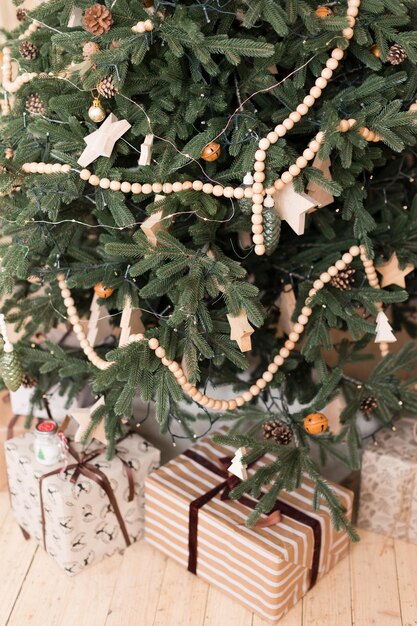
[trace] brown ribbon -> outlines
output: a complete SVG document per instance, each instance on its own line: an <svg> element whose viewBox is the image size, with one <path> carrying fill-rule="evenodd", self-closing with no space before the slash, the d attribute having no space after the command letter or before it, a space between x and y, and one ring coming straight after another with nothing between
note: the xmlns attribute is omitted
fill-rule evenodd
<svg viewBox="0 0 417 626"><path fill-rule="evenodd" d="M68 443L68 452L75 458L76 462L67 466L67 470L74 470L73 474L70 481L75 484L80 475L82 475L97 483L105 492L112 507L127 546L129 546L131 542L122 516L114 493L109 480L105 474L90 462L95 458L106 451L106 446L102 446L92 451L79 453ZM58 468L41 476L39 482L41 517L43 544L46 551L46 522L42 488L44 480L49 477L60 473L62 468ZM125 460L119 456L120 461L123 463L128 481L129 488L128 501L132 501L134 497L134 481L133 470Z"/></svg>
<svg viewBox="0 0 417 626"><path fill-rule="evenodd" d="M198 538L198 511L222 491L221 500L230 499L230 492L241 480L232 475L225 470L193 450L186 450L184 455L223 479L221 483L190 503L189 514L189 549L188 570L192 573L197 574ZM272 521L279 513L310 527L313 533L313 554L309 589L313 587L317 580L319 569L322 538L321 524L318 520L299 510L284 501L277 500L266 520ZM241 496L237 501L254 510L258 502L246 496ZM219 460L223 465L226 461L230 464L231 459L227 457Z"/></svg>

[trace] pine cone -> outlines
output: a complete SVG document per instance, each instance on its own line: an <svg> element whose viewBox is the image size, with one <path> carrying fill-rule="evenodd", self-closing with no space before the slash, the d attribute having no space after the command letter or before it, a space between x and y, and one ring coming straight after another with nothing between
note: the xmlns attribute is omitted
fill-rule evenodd
<svg viewBox="0 0 417 626"><path fill-rule="evenodd" d="M95 42L86 42L83 47L82 52L83 56L85 60L89 60L91 55L99 51L100 49L99 45Z"/></svg>
<svg viewBox="0 0 417 626"><path fill-rule="evenodd" d="M278 245L280 239L281 225L281 221L278 215L274 209L270 208L265 208L263 212L263 222L264 232L263 230L264 243L266 251L266 255L271 255L276 249Z"/></svg>
<svg viewBox="0 0 417 626"><path fill-rule="evenodd" d="M18 8L16 11L16 17L19 22L22 22L26 20L27 18L27 10L23 8Z"/></svg>
<svg viewBox="0 0 417 626"><path fill-rule="evenodd" d="M100 4L94 4L85 11L84 18L84 26L87 31L94 35L101 35L109 31L113 22L113 18L109 9Z"/></svg>
<svg viewBox="0 0 417 626"><path fill-rule="evenodd" d="M33 60L37 58L39 53L39 51L36 45L29 41L24 41L20 44L19 51L20 53L23 58L27 60Z"/></svg>
<svg viewBox="0 0 417 626"><path fill-rule="evenodd" d="M117 92L116 88L113 81L113 77L111 75L104 78L97 84L96 88L99 94L104 98L108 99L113 97Z"/></svg>
<svg viewBox="0 0 417 626"><path fill-rule="evenodd" d="M36 386L38 382L38 381L37 377L31 377L27 374L25 372L22 376L22 378L21 383L23 387L28 388L32 388Z"/></svg>
<svg viewBox="0 0 417 626"><path fill-rule="evenodd" d="M41 115L45 114L46 110L45 106L41 98L36 94L31 94L27 99L25 105L26 110L30 113L33 114Z"/></svg>
<svg viewBox="0 0 417 626"><path fill-rule="evenodd" d="M347 270L341 271L335 276L332 279L330 284L334 287L341 290L350 290L354 284L356 271L352 268L348 268Z"/></svg>
<svg viewBox="0 0 417 626"><path fill-rule="evenodd" d="M278 443L282 445L288 445L292 440L293 436L293 432L290 427L283 422L279 420L270 420L263 423L263 435L264 439L272 439Z"/></svg>
<svg viewBox="0 0 417 626"><path fill-rule="evenodd" d="M402 47L402 46L398 44L393 44L389 50L388 55L388 61L393 65L398 65L402 63L407 57L407 53Z"/></svg>
<svg viewBox="0 0 417 626"><path fill-rule="evenodd" d="M369 396L363 400L360 405L360 410L363 414L365 417L369 417L378 406L378 403L375 397L371 396Z"/></svg>
<svg viewBox="0 0 417 626"><path fill-rule="evenodd" d="M1 376L6 387L11 391L17 391L21 384L23 372L20 360L15 351L11 352L3 352L0 358L0 368Z"/></svg>

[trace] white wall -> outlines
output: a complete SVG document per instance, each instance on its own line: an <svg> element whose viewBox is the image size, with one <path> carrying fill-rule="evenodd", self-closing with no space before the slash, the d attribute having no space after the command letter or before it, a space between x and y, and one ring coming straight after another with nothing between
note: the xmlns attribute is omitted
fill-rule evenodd
<svg viewBox="0 0 417 626"><path fill-rule="evenodd" d="M13 5L12 0L0 0L0 27L4 28L9 30L14 28L18 23L16 19L16 7ZM40 4L41 0L25 0L24 4L20 6L29 9L31 9Z"/></svg>

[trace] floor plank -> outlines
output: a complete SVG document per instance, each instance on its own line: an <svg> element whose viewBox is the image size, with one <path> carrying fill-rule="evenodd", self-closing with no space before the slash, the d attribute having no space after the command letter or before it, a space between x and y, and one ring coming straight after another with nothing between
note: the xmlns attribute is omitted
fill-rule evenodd
<svg viewBox="0 0 417 626"><path fill-rule="evenodd" d="M136 626L140 624L144 626L153 626L161 589L167 558L144 541L133 545L125 552L105 624L109 626Z"/></svg>
<svg viewBox="0 0 417 626"><path fill-rule="evenodd" d="M37 549L37 544L33 541L26 541L23 536L19 527L14 520L12 512L9 510L0 530L0 624L5 625L10 615Z"/></svg>
<svg viewBox="0 0 417 626"><path fill-rule="evenodd" d="M350 575L349 558L345 557L340 563L317 583L313 590L304 597L303 604L303 619L305 625L312 626L351 626L352 622L351 605L351 591L349 581Z"/></svg>
<svg viewBox="0 0 417 626"><path fill-rule="evenodd" d="M253 614L242 606L235 600L211 586L210 585L209 590L204 622L204 626L252 626Z"/></svg>
<svg viewBox="0 0 417 626"><path fill-rule="evenodd" d="M403 626L417 626L417 545L412 545L403 541L395 540L394 544L395 548L398 582L398 586Z"/></svg>
<svg viewBox="0 0 417 626"><path fill-rule="evenodd" d="M7 626L21 626L26 623L35 626L75 626L104 626L122 560L122 555L115 555L82 572L75 577L69 577L64 572L43 549L39 548L33 561L29 574L23 585L9 622Z"/></svg>
<svg viewBox="0 0 417 626"><path fill-rule="evenodd" d="M357 626L402 626L401 613L398 592L395 554L392 540L366 531L360 531L361 539L360 543L351 547L351 577L353 616L352 622Z"/></svg>
<svg viewBox="0 0 417 626"><path fill-rule="evenodd" d="M279 622L279 626L302 626L303 622L303 602L302 600L290 610ZM262 619L254 614L252 626L271 626L271 622Z"/></svg>
<svg viewBox="0 0 417 626"><path fill-rule="evenodd" d="M209 588L208 584L190 573L174 561L168 559L163 579L160 597L154 622L154 626L203 626L208 593Z"/></svg>

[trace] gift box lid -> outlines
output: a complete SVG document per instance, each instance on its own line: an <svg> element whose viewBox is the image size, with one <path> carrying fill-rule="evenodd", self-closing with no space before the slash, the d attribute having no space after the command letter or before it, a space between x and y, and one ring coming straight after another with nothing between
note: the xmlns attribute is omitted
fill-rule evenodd
<svg viewBox="0 0 417 626"><path fill-rule="evenodd" d="M417 464L417 436L415 433L415 426L417 429L417 419L405 417L395 422L395 431L389 428L379 431L375 436L376 446L372 441L365 449L365 454L370 454L378 456L388 456L392 458L398 459L406 463Z"/></svg>
<svg viewBox="0 0 417 626"><path fill-rule="evenodd" d="M250 542L259 556L265 555L270 561L272 552L277 561L284 561L309 568L319 553L318 572L325 571L329 551L345 547L347 538L343 531L337 532L332 525L329 507L322 503L318 510L313 510L312 502L314 491L314 482L304 474L301 486L291 493L282 492L279 497L281 521L268 528L247 529L245 522L252 509L242 502L228 499L224 501L219 492L201 507L198 513L199 519L210 522L215 537L217 532L230 538L232 530L234 540L244 544ZM224 472L224 457L232 458L235 452L232 448L215 444L208 436L192 447L190 456L188 451L180 455L149 476L146 481L149 494L154 493L166 506L166 510L179 505L183 509L188 511L192 502L200 498L225 481L223 477L208 467L211 464ZM333 483L329 483L337 494L350 517L353 500L353 492ZM249 476L260 467L274 460L271 455L266 455L248 470ZM254 506L256 502L255 498L247 497L252 501ZM210 464L204 464L204 459L208 460Z"/></svg>

